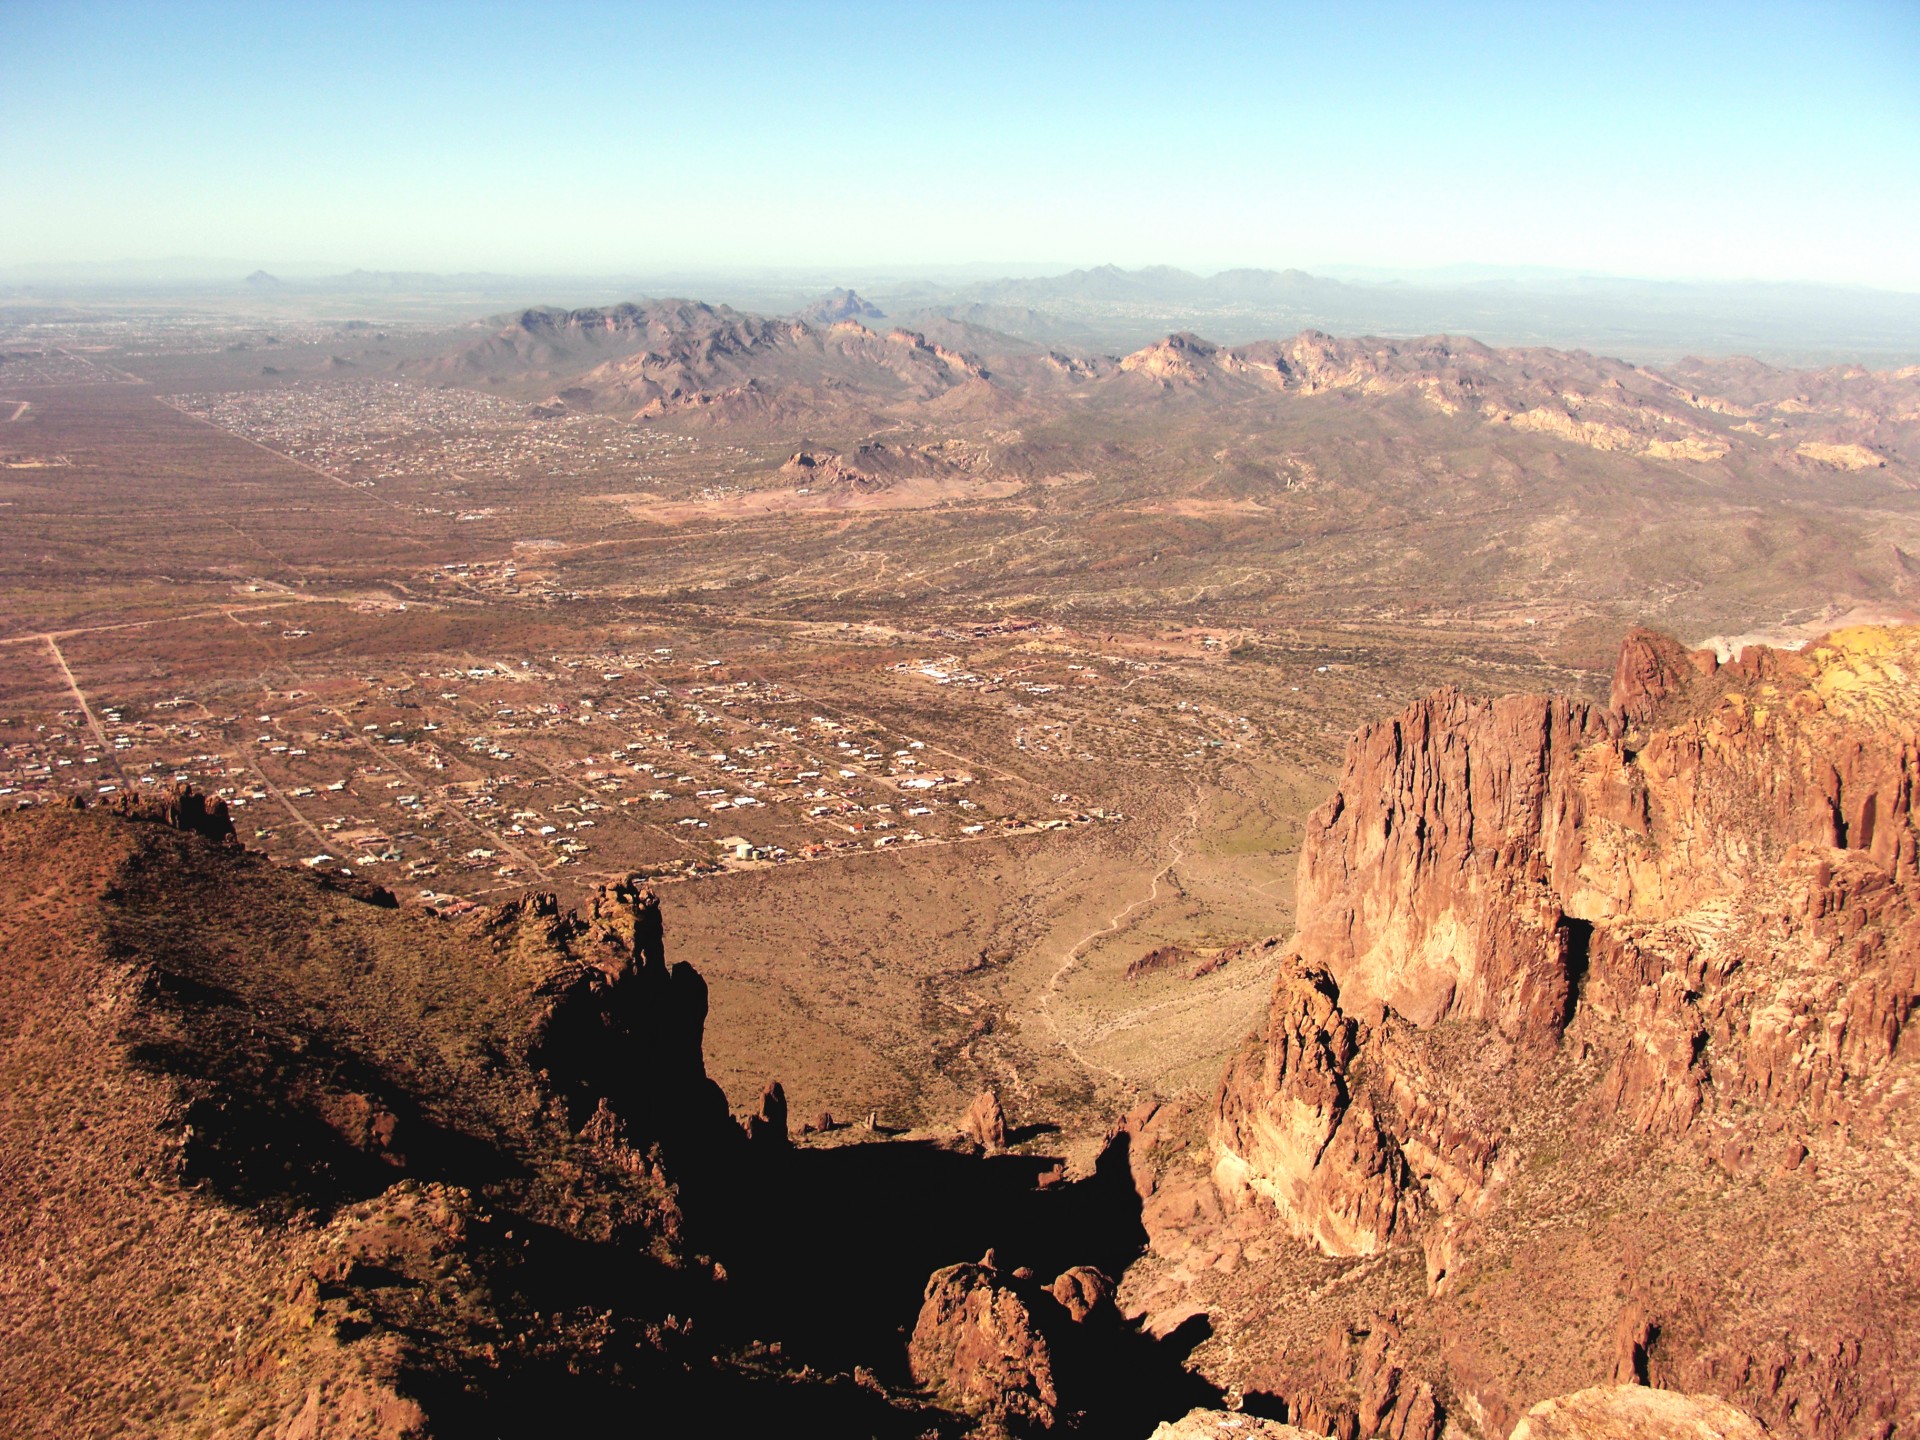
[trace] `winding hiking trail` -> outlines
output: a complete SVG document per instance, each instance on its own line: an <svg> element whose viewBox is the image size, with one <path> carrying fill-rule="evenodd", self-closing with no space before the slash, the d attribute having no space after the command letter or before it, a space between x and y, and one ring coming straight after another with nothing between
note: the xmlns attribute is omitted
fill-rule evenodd
<svg viewBox="0 0 1920 1440"><path fill-rule="evenodd" d="M1103 1073L1123 1085L1131 1083L1121 1072L1088 1059L1064 1032L1053 1014L1051 1002L1061 991L1065 980L1089 946L1096 941L1119 931L1134 912L1152 904L1158 899L1162 882L1189 855L1188 844L1197 828L1201 802L1197 788L1186 813L1185 824L1171 841L1171 853L1165 864L1153 875L1148 892L1113 914L1105 924L1088 932L1069 949L1043 989L1036 1009L1052 1034L1055 1044L1066 1051L1076 1064L1090 1073Z"/></svg>

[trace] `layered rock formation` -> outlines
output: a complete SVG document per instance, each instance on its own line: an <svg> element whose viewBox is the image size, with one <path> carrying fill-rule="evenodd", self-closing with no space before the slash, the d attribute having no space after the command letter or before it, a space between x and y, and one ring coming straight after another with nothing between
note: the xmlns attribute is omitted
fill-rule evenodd
<svg viewBox="0 0 1920 1440"><path fill-rule="evenodd" d="M1920 777L1920 632L1864 629L1837 633L1797 654L1755 648L1730 666L1643 631L1625 643L1608 705L1530 695L1483 701L1444 691L1355 737L1336 794L1311 817L1299 867L1299 932L1282 960L1265 1024L1223 1076L1213 1121L1217 1183L1329 1257L1419 1255L1428 1296L1404 1327L1444 1407L1485 1434L1502 1431L1558 1377L1645 1380L1726 1394L1778 1428L1814 1436L1873 1435L1920 1422L1920 1391L1903 1356L1920 1340L1920 1313L1899 1300L1919 1278L1908 1206L1920 1137L1902 1097L1914 1078L1908 1022L1920 991L1920 891L1913 794ZM1534 1249L1535 1289L1516 1292L1504 1267L1572 1213L1589 1213L1578 1275ZM1473 1313L1494 1292L1592 1359L1573 1362L1503 1338L1519 1319ZM1698 1252L1701 1206L1724 1252ZM1314 1393L1304 1357L1285 1384ZM1730 1288L1740 1298L1724 1313L1708 1297ZM1602 1203L1626 1179L1642 1193Z"/></svg>
<svg viewBox="0 0 1920 1440"><path fill-rule="evenodd" d="M1764 372L1758 384L1720 368L1687 361L1668 374L1577 351L1494 349L1464 336L1430 336L1415 340L1348 339L1310 330L1290 338L1223 347L1182 331L1121 358L1107 375L1126 386L1182 393L1218 388L1314 395L1338 392L1373 397L1405 395L1446 416L1469 415L1491 428L1537 433L1586 448L1659 460L1707 463L1758 447L1783 462L1853 471L1884 467L1888 459L1868 442L1881 438L1866 420L1865 396L1892 418L1909 421L1915 413L1916 375L1909 370L1877 374L1864 371ZM1796 428L1812 419L1821 433L1813 440L1786 427L1789 415ZM1755 397L1745 405L1716 390Z"/></svg>

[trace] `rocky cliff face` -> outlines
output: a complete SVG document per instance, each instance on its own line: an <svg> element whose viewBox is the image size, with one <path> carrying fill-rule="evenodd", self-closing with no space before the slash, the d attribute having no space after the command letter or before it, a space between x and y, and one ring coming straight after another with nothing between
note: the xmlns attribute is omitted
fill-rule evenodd
<svg viewBox="0 0 1920 1440"><path fill-rule="evenodd" d="M1882 1208L1911 1192L1917 1133L1902 1098L1915 1077L1908 1023L1920 991L1920 884L1913 799L1920 771L1920 631L1841 631L1797 654L1754 649L1730 666L1643 631L1626 641L1608 706L1533 695L1484 701L1445 691L1356 736L1336 794L1311 817L1298 874L1299 931L1281 964L1265 1025L1224 1073L1214 1118L1215 1178L1228 1197L1269 1207L1281 1225L1328 1257L1421 1254L1429 1323L1466 1327L1431 1339L1429 1377L1461 1417L1503 1430L1536 1398L1604 1380L1647 1380L1729 1395L1776 1427L1814 1436L1883 1434L1920 1422L1920 1394L1901 1356L1920 1338L1912 1294L1911 1217ZM1536 1292L1511 1303L1545 1323L1589 1328L1590 1373L1513 1350L1492 1317L1447 1309L1513 1259L1518 1228L1556 1223L1610 1183L1599 1156L1645 1184L1639 1218L1612 1235L1590 1226L1577 1279L1536 1254ZM1717 1205L1719 1253L1660 1252L1663 1237L1697 1233L1685 1209ZM1613 1308L1633 1334L1601 1337L1598 1320L1552 1315L1578 1293L1591 1314ZM1706 1296L1735 1274L1741 1296L1729 1313L1705 1314ZM1556 1365L1578 1383L1542 1384Z"/></svg>
<svg viewBox="0 0 1920 1440"><path fill-rule="evenodd" d="M534 927L533 945L522 945L522 959L536 968L535 1011L523 1043L527 1062L544 1083L560 1091L575 1126L604 1103L637 1141L707 1146L731 1134L726 1097L705 1073L702 1045L709 1001L705 981L690 964L667 964L657 896L630 883L618 882L597 889L586 917L554 915L552 924ZM497 932L524 928L529 909L538 914L558 910L549 895L497 909L490 925Z"/></svg>
<svg viewBox="0 0 1920 1440"><path fill-rule="evenodd" d="M1308 396L1340 392L1365 397L1406 396L1445 416L1470 416L1490 428L1547 435L1572 445L1658 460L1702 464L1757 451L1792 466L1854 472L1887 467L1887 439L1868 414L1906 422L1915 412L1917 377L1912 372L1769 372L1750 380L1713 365L1684 364L1668 374L1577 351L1491 348L1466 337L1434 336L1410 340L1354 339L1307 330L1291 338L1223 347L1182 331L1119 359L1116 372L1100 372L1137 395L1145 388L1184 392L1224 386L1248 395L1262 391ZM1708 415L1738 419L1733 427Z"/></svg>
<svg viewBox="0 0 1920 1440"><path fill-rule="evenodd" d="M991 1092L972 1118L978 1145L947 1133L894 1139L821 1120L795 1137L777 1079L737 1121L703 1064L707 987L688 963L669 963L656 897L629 880L602 885L575 911L543 892L456 917L431 915L338 876L276 865L234 843L225 809L187 789L149 801L0 813L0 1276L0 1429L10 1436L133 1433L235 1440L545 1434L562 1413L581 1430L614 1431L643 1414L700 1414L724 1432L949 1437L984 1428L1120 1434L1222 1397L1181 1369L1190 1341L1137 1332L1114 1305L1115 1285L1143 1239L1123 1142L1074 1180L1059 1157L1025 1153Z"/></svg>

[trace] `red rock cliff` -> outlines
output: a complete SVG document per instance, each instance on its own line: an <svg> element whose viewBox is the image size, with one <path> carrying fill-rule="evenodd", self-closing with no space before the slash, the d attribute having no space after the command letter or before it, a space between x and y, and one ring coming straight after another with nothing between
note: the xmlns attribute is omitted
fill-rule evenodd
<svg viewBox="0 0 1920 1440"><path fill-rule="evenodd" d="M1299 931L1281 965L1266 1022L1222 1076L1215 1119L1216 1180L1230 1198L1268 1205L1292 1233L1333 1257L1422 1247L1435 1307L1475 1264L1476 1246L1514 1218L1534 1175L1566 1173L1562 1197L1603 1182L1592 1155L1647 1167L1649 1194L1694 1165L1762 1187L1768 1221L1722 1190L1722 1273L1805 1261L1803 1274L1747 1277L1743 1308L1711 1320L1698 1313L1716 1267L1699 1257L1633 1259L1628 1243L1599 1257L1623 1299L1658 1271L1668 1292L1639 1294L1631 1369L1732 1396L1776 1426L1812 1435L1877 1434L1920 1404L1903 1360L1920 1333L1911 1223L1872 1207L1913 1193L1920 1135L1900 1097L1918 1076L1907 1026L1920 991L1920 885L1913 800L1920 764L1920 631L1855 628L1791 654L1756 648L1731 665L1644 631L1627 638L1608 707L1535 695L1483 701L1445 690L1356 735L1336 793L1310 819L1298 873ZM1595 1355L1589 1379L1570 1360L1528 1360L1467 1328L1445 1341L1463 1413L1509 1424L1535 1399L1527 1366L1589 1384L1612 1379L1605 1336L1573 1337ZM1847 1192L1801 1185L1812 1175L1850 1177ZM1551 1294L1524 1299L1550 1325ZM1894 1248L1869 1259L1863 1231ZM1806 1285L1839 1288L1815 1301Z"/></svg>

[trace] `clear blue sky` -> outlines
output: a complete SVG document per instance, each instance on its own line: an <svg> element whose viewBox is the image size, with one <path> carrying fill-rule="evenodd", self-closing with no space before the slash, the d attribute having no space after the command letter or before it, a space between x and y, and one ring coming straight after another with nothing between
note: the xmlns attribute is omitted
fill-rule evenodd
<svg viewBox="0 0 1920 1440"><path fill-rule="evenodd" d="M1920 290L1920 0L1794 4L1172 4L616 5L102 4L79 0L0 0L0 264L211 255L260 264L600 272L757 265L870 267L1027 260L1188 266L1540 264L1635 275L1830 280Z"/></svg>

